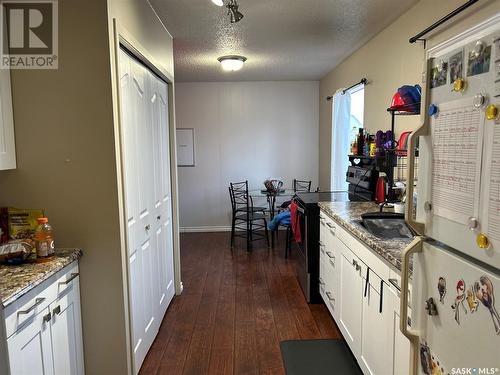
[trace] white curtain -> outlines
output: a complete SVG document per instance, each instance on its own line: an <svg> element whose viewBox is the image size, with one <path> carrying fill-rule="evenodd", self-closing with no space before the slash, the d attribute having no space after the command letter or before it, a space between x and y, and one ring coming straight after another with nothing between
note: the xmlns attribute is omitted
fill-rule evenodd
<svg viewBox="0 0 500 375"><path fill-rule="evenodd" d="M349 92L343 94L341 89L334 96L332 102L332 138L331 161L331 190L340 190L347 191L348 187L346 180L346 174L349 163L347 156L349 152L350 134L351 131L350 126L351 96Z"/></svg>

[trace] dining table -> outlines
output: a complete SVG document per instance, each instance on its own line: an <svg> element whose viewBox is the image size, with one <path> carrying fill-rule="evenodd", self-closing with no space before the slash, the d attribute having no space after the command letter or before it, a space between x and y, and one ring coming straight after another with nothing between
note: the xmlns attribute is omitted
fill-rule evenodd
<svg viewBox="0 0 500 375"><path fill-rule="evenodd" d="M270 216L271 220L275 215L276 211L276 203L278 198L282 198L284 201L291 200L294 195L296 194L295 190L283 188L278 191L274 192L275 191L270 191L266 189L251 189L247 192L252 199L259 198L265 198L269 207Z"/></svg>

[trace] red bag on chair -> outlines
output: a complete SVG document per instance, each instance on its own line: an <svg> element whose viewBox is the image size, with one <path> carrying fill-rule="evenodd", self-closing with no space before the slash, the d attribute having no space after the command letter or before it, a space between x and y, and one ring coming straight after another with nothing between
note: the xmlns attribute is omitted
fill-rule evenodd
<svg viewBox="0 0 500 375"><path fill-rule="evenodd" d="M294 240L298 243L302 242L301 241L301 237L300 222L298 215L299 215L298 208L298 206L294 199L292 201L290 206L291 226Z"/></svg>

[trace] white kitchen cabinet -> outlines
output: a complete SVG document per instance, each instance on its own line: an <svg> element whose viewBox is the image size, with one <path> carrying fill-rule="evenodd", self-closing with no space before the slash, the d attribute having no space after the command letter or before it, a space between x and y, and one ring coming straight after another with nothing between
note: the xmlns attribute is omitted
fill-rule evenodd
<svg viewBox="0 0 500 375"><path fill-rule="evenodd" d="M84 375L83 356L83 345L81 327L81 314L79 294L79 280L76 278L71 281L69 289L60 297L49 306L49 312L51 316L50 326L52 349L54 364L54 375L60 375L71 374L80 375Z"/></svg>
<svg viewBox="0 0 500 375"><path fill-rule="evenodd" d="M7 339L8 354L10 366L10 375L50 375L54 374L54 369L53 365L50 326L51 315L48 308L46 308L35 316L30 323L26 325Z"/></svg>
<svg viewBox="0 0 500 375"><path fill-rule="evenodd" d="M0 72L0 170L12 169L16 168L15 141L12 102L10 75L10 69L1 69Z"/></svg>
<svg viewBox="0 0 500 375"><path fill-rule="evenodd" d="M391 335L390 339L393 343L392 358L393 368L392 375L405 375L409 373L410 351L410 343L406 337L400 332L400 298L392 291L386 294L389 296L388 307L391 319L389 324ZM411 312L409 308L408 314L411 316Z"/></svg>
<svg viewBox="0 0 500 375"><path fill-rule="evenodd" d="M380 374L392 374L394 332L393 331L393 309L390 296L390 291L385 289L385 285L377 275L365 268L368 276L368 282L364 276L365 290L363 295L362 322L362 339L360 356L361 360L360 364L365 373L373 375Z"/></svg>
<svg viewBox="0 0 500 375"><path fill-rule="evenodd" d="M7 346L8 371L10 375L84 375L83 344L82 337L78 271L78 267L76 262L51 277L10 305L4 311L4 323Z"/></svg>
<svg viewBox="0 0 500 375"><path fill-rule="evenodd" d="M125 211L127 228L128 284L132 331L132 345L134 365L134 373L138 372L146 355L158 332L161 322L174 293L171 190L168 109L168 85L127 52L121 48L119 61L120 81L120 101L121 117L120 142L122 150L122 166L124 178Z"/></svg>
<svg viewBox="0 0 500 375"><path fill-rule="evenodd" d="M320 218L320 293L326 305L336 322L364 374L375 375L405 375L409 373L409 362L410 348L409 341L399 331L399 301L398 288L388 280L398 283L398 276L362 243L322 212Z"/></svg>
<svg viewBox="0 0 500 375"><path fill-rule="evenodd" d="M361 276L361 270L360 261L347 247L343 246L340 250L340 266L339 315L337 323L349 346L355 355L359 355L361 348L361 324L363 301L363 279Z"/></svg>
<svg viewBox="0 0 500 375"><path fill-rule="evenodd" d="M331 219L327 218L322 215L320 218L320 279L320 293L324 294L323 298L327 307L334 318L338 318L339 306L339 282L340 273L339 266L340 255L338 241L335 237L335 225Z"/></svg>

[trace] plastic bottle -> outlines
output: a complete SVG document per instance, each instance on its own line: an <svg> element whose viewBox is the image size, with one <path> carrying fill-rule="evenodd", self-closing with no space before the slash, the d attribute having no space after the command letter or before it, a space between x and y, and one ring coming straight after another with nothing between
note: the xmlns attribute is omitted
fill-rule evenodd
<svg viewBox="0 0 500 375"><path fill-rule="evenodd" d="M54 255L54 240L53 231L51 226L48 222L47 218L37 218L38 226L35 232L34 238L37 254L37 258L46 258Z"/></svg>

